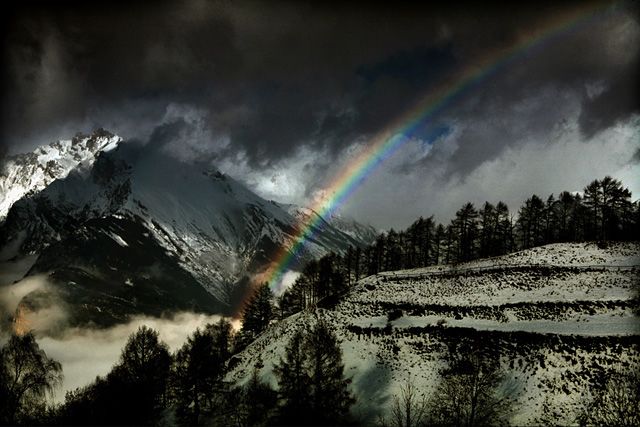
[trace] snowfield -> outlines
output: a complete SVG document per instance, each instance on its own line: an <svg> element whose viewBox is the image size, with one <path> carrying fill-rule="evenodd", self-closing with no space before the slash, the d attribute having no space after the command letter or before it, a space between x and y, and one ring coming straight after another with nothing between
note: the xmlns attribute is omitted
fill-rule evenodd
<svg viewBox="0 0 640 427"><path fill-rule="evenodd" d="M472 339L479 344L499 351L501 365L506 374L505 386L516 400L516 409L511 418L513 425L544 424L543 416L550 416L561 424L573 423L594 379L611 371L637 366L640 361L640 319L638 315L640 259L639 243L613 243L603 249L594 244L581 244L553 244L500 257L453 266L446 266L382 273L362 279L338 303L322 302L319 308L295 315L273 325L247 349L233 359L229 379L242 382L248 379L257 360L262 360L264 367L261 372L264 380L277 385L271 369L279 360L289 339L296 330L323 317L336 328L342 343L347 375L352 376L352 388L358 399L353 409L354 414L371 423L386 411L401 384L410 377L428 397L440 381L439 370L446 365L446 356L462 338Z"/></svg>

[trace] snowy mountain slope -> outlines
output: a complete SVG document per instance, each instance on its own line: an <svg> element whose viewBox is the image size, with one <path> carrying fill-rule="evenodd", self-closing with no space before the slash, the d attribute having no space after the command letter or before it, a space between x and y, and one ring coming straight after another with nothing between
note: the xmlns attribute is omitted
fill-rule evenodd
<svg viewBox="0 0 640 427"><path fill-rule="evenodd" d="M0 171L0 223L4 220L9 210L13 204L27 194L40 191L55 180L66 177L68 173L81 163L92 163L98 153L115 148L121 138L103 130L99 130L88 136L79 134L72 139L59 141L40 147L31 153L17 155L9 158L4 162Z"/></svg>
<svg viewBox="0 0 640 427"><path fill-rule="evenodd" d="M182 311L205 313L225 312L226 305L212 295L161 246L138 217L108 216L103 218L90 219L78 227L73 233L43 250L29 272L30 276L46 275L52 300L63 301L67 309L65 321L68 325L89 324L104 326L127 321L130 315L141 313L159 317L167 313ZM21 306L35 313L46 307L38 298L38 294L27 295L21 300Z"/></svg>
<svg viewBox="0 0 640 427"><path fill-rule="evenodd" d="M352 237L356 240L369 244L373 243L380 233L380 232L370 225L364 225L351 218L339 215L335 215L328 219L321 219L319 222L329 224L334 228ZM319 218L319 214L310 208L303 207L293 204L282 204L281 206L289 213L301 222L308 223Z"/></svg>
<svg viewBox="0 0 640 427"><path fill-rule="evenodd" d="M208 165L180 160L168 154L162 145L121 144L107 152L98 153L94 161L80 164L64 178L54 181L41 191L22 198L13 205L0 229L0 251L4 258L35 253L41 254L29 274L46 273L58 281L61 288L72 282L80 284L76 292L97 288L117 296L122 282L138 273L134 257L116 279L111 272L115 267L102 256L101 240L110 237L109 251L112 258L131 257L131 249L138 241L155 248L149 252L159 254L158 247L167 256L144 261L144 266L162 263L168 259L191 279L181 279L205 289L216 302L210 304L203 300L206 311L233 312L234 306L242 297L249 279L268 265L279 247L292 245L303 224L278 204L261 198L231 178L211 169ZM364 243L324 222L299 256L294 268L312 257L318 257L330 251L342 252L349 246ZM107 313L110 309L96 304L92 312ZM104 289L104 283L113 283L113 289ZM135 305L128 304L131 311L135 313ZM122 318L120 311L114 319ZM176 308L170 305L163 309Z"/></svg>
<svg viewBox="0 0 640 427"><path fill-rule="evenodd" d="M250 377L255 362L259 357L265 366L261 372L264 379L277 385L270 368L278 361L288 340L296 330L323 317L335 327L342 342L347 374L353 377L353 389L358 398L353 412L371 423L390 406L393 396L409 375L428 396L438 384L440 370L463 337L488 351L496 351L517 401L517 409L512 418L513 424L540 424L545 405L561 425L573 422L589 386L608 371L636 365L640 362L638 296L640 265L638 256L640 245L636 244L613 244L606 250L591 244L569 244L551 245L508 256L458 266L383 273L363 279L336 303L325 302L322 308L298 314L272 326L256 341L234 359L230 379L244 381ZM539 267L545 259L553 259L556 267ZM503 266L513 259L519 260L507 268ZM612 268L608 265L626 265L626 268Z"/></svg>

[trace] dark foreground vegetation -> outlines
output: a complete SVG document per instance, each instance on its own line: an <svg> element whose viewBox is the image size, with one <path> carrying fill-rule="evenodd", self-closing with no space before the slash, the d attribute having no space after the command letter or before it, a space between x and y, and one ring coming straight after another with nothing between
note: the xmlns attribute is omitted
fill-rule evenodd
<svg viewBox="0 0 640 427"><path fill-rule="evenodd" d="M275 368L278 391L260 380L260 362L247 383L241 386L224 381L234 349L235 337L229 322L222 320L192 334L182 348L171 355L166 344L160 341L156 331L143 326L129 337L118 362L105 377L99 377L91 384L67 393L63 405L49 405L46 398L62 381L62 369L59 363L47 357L31 334L13 335L1 350L0 379L0 421L3 425L26 424L93 425L153 425L157 424L243 426L264 425L319 425L354 424L348 412L354 400L349 391L349 380L345 377L341 351L335 333L321 320L312 328L295 334L287 346L284 356Z"/></svg>
<svg viewBox="0 0 640 427"><path fill-rule="evenodd" d="M258 361L249 380L241 385L225 381L225 375L233 364L236 338L229 323L224 320L194 332L180 350L172 355L153 329L142 327L130 336L118 361L109 373L86 386L67 393L63 404L53 405L46 398L62 381L61 365L45 355L31 333L20 336L13 335L0 351L0 423L4 425L186 425L243 426L290 425L361 425L361 421L349 412L358 397L352 395L349 378L345 376L342 354L335 332L321 319L312 327L294 333L287 344L284 354L273 370L278 383L275 389L261 380L262 363ZM414 426L445 425L455 426L506 425L515 410L515 394L501 369L496 346L478 345L481 340L463 338L451 340L438 386L430 396L418 389L409 376L392 400L387 412L376 423L381 426ZM640 376L634 371L615 372L592 385L585 395L590 395L574 421L581 425L638 425L640 421ZM545 422L556 423L550 410Z"/></svg>
<svg viewBox="0 0 640 427"><path fill-rule="evenodd" d="M282 425L361 425L360 421L349 412L357 397L349 390L350 378L346 377L338 338L327 322L320 320L312 327L295 333L287 343L284 354L273 369L278 385L275 389L261 379L259 371L263 364L259 360L248 382L241 385L225 381L225 374L232 368L238 335L234 335L230 324L224 320L192 333L182 348L172 355L153 329L142 327L131 335L111 372L86 386L67 393L63 404L53 405L46 399L62 381L62 367L42 351L31 333L20 336L13 335L0 351L0 423L5 425L188 425L251 426ZM392 396L389 411L376 422L381 426L415 426L444 425L459 426L506 425L517 408L514 403L517 395L501 369L499 346L486 338L454 334L447 341L446 363L440 374L440 384L430 396L417 388L409 376L396 395ZM637 425L640 421L640 376L631 368L626 372L613 372L591 383L583 408L574 421L581 425ZM555 424L553 408L547 409L540 419L549 424Z"/></svg>

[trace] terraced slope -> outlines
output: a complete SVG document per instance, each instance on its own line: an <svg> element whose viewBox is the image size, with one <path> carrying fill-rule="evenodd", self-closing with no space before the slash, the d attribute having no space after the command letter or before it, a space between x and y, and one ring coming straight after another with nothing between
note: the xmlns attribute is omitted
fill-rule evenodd
<svg viewBox="0 0 640 427"><path fill-rule="evenodd" d="M316 310L295 315L275 325L235 359L230 378L241 381L249 376L258 357L264 362L263 377L276 385L271 369L294 331L323 317L336 328L341 338L348 373L353 377L353 389L358 398L353 413L371 422L384 413L401 384L410 376L427 396L440 382L439 372L450 354L458 351L458 345L464 338L494 353L507 375L505 386L517 401L511 421L515 424L539 424L545 416L564 424L574 421L582 404L588 397L588 389L614 371L640 366L638 295L640 269L639 244L612 244L603 249L593 244L554 244L502 257L455 266L447 266L383 273L363 279L337 302L326 301Z"/></svg>

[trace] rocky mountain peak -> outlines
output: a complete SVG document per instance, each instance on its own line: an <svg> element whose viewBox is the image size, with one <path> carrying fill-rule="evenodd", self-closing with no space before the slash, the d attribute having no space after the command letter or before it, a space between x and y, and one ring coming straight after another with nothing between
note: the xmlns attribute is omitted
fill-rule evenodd
<svg viewBox="0 0 640 427"><path fill-rule="evenodd" d="M70 140L59 140L37 148L33 152L20 154L9 157L0 169L0 222L4 221L11 206L18 200L30 193L41 191L54 181L65 177L81 163L93 163L99 153L114 150L122 139L118 136L101 128L88 135L79 133Z"/></svg>

